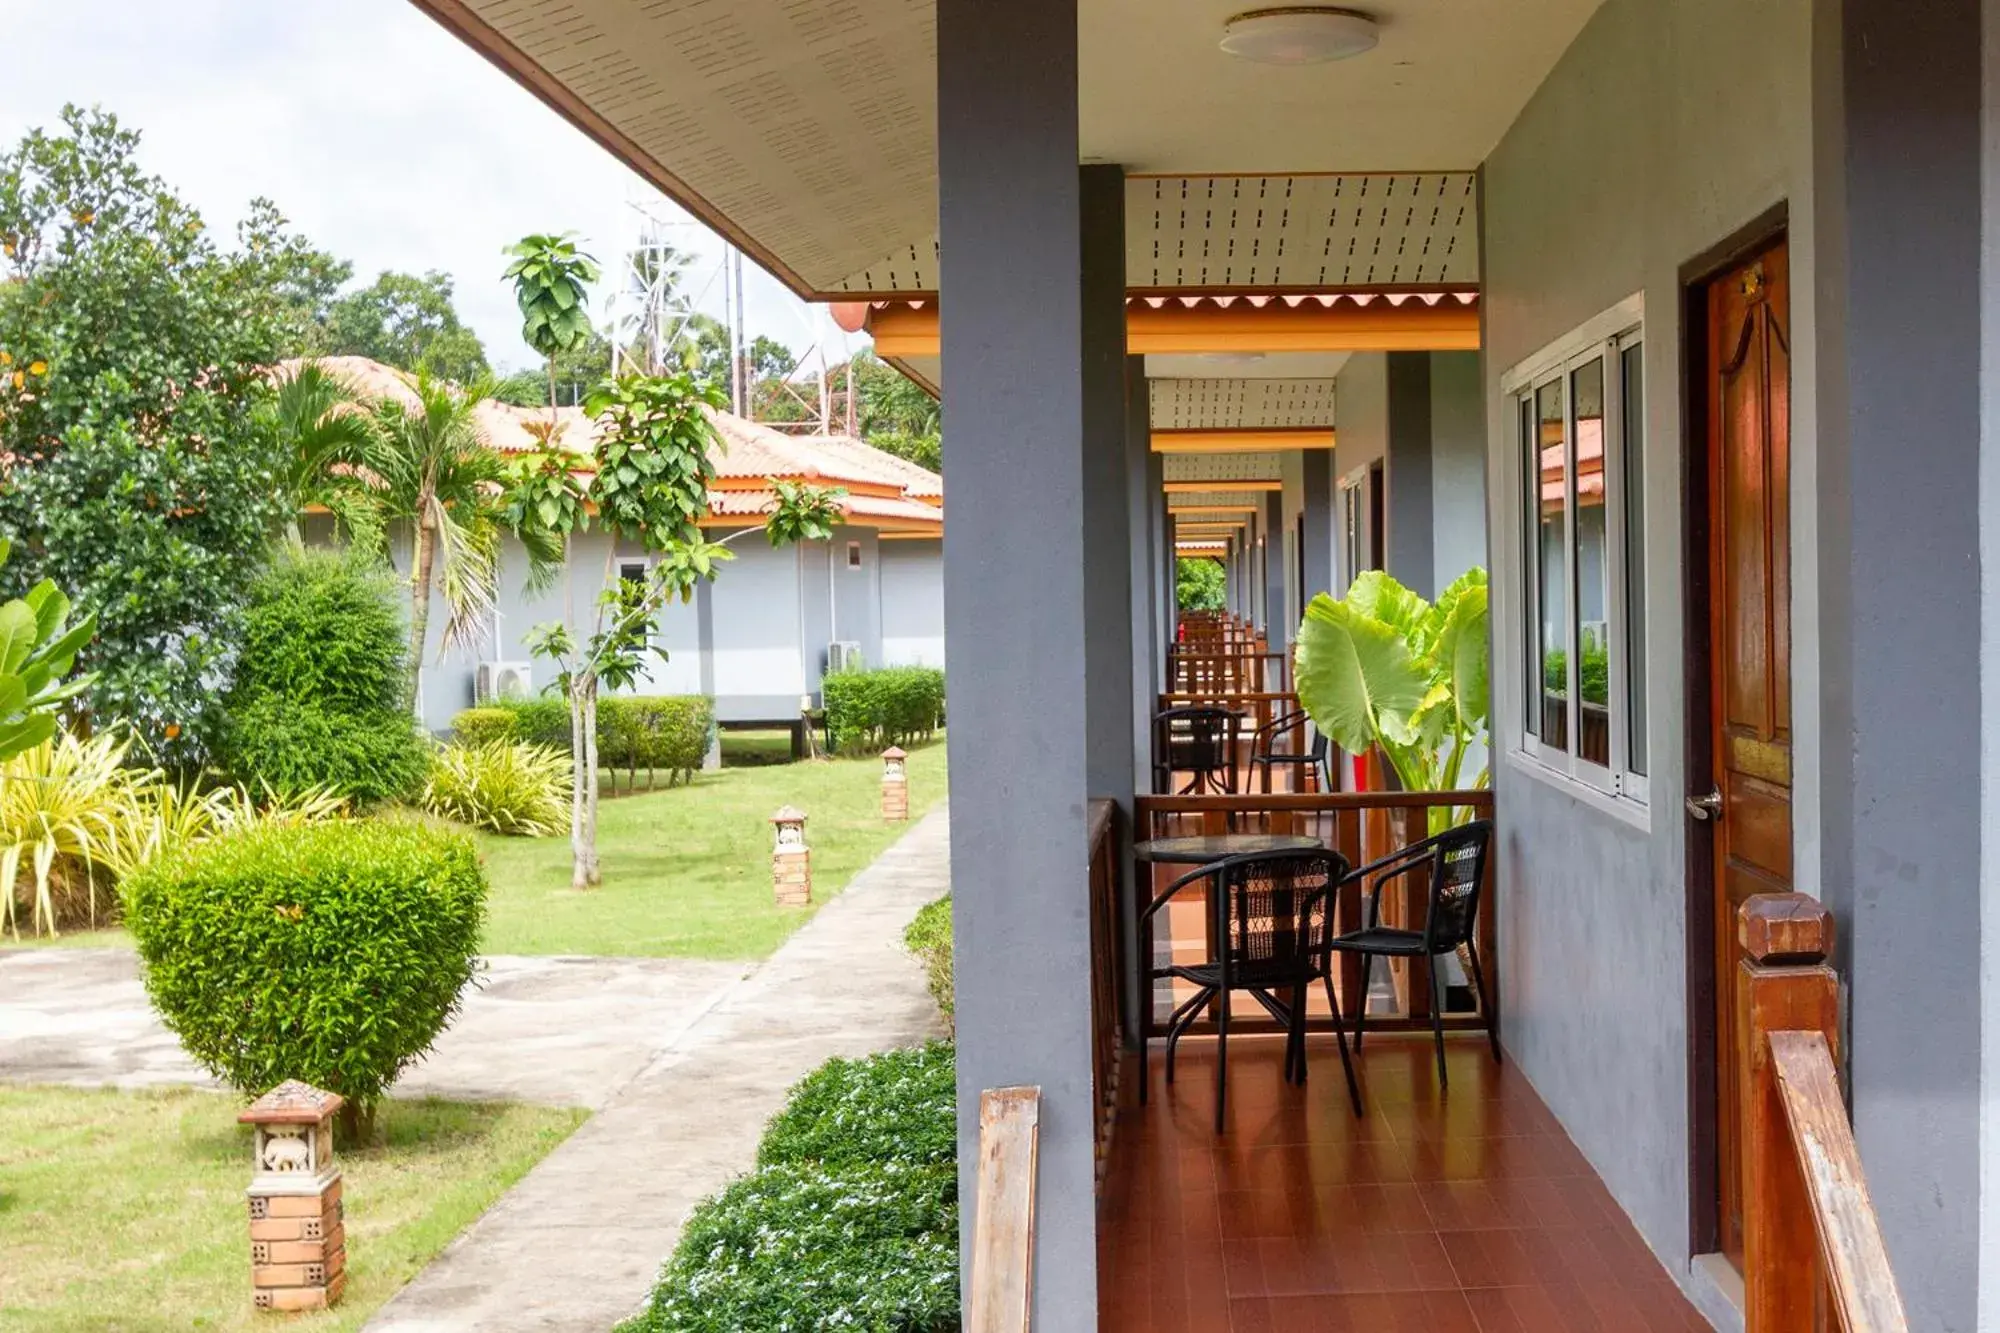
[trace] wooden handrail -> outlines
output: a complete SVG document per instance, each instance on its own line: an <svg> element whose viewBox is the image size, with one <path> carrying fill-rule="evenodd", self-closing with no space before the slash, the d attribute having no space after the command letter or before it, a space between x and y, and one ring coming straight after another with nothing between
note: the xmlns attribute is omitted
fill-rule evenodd
<svg viewBox="0 0 2000 1333"><path fill-rule="evenodd" d="M1832 947L1832 915L1807 894L1753 894L1738 908L1740 1050L1742 1121L1742 1186L1746 1333L1794 1333L1821 1328L1829 1313L1842 1333L1907 1333L1908 1325L1869 1193L1841 1090L1835 1054L1838 1036L1838 978L1826 961Z"/></svg>
<svg viewBox="0 0 2000 1333"><path fill-rule="evenodd" d="M1040 1088L1034 1086L985 1090L981 1098L977 1194L970 1288L966 1324L967 1333L1028 1333L1032 1311L1032 1267L1034 1246Z"/></svg>

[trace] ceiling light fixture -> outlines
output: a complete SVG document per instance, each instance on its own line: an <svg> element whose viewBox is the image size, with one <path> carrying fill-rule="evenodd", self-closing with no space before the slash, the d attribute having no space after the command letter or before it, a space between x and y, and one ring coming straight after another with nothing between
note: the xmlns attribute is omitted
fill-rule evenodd
<svg viewBox="0 0 2000 1333"><path fill-rule="evenodd" d="M1259 9L1238 14L1226 22L1220 46L1227 53L1255 63L1292 66L1328 62L1349 58L1372 50L1379 40L1378 25L1372 16L1353 10L1316 6L1293 6Z"/></svg>

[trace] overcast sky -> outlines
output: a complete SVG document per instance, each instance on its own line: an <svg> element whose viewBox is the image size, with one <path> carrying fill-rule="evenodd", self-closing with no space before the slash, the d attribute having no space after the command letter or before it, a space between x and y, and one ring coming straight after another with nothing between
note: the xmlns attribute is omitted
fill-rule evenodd
<svg viewBox="0 0 2000 1333"><path fill-rule="evenodd" d="M10 146L31 126L54 126L63 103L98 104L143 134L142 161L198 207L212 226L230 234L251 197L269 196L315 244L353 262L358 282L387 269L450 272L460 313L479 333L496 368L516 369L531 362L502 272L504 246L530 231L575 231L600 260L611 261L635 240L642 221L635 200L681 222L677 243L701 252L691 285L708 289L700 307L721 316L720 242L539 101L402 0L0 0L0 145ZM797 301L776 281L745 263L750 332L774 337L802 354L818 337L844 341L821 311Z"/></svg>

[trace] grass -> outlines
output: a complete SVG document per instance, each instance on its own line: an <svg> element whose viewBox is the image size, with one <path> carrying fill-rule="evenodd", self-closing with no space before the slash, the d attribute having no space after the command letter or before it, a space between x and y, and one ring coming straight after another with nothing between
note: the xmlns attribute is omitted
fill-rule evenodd
<svg viewBox="0 0 2000 1333"><path fill-rule="evenodd" d="M477 835L492 886L483 952L498 954L688 957L751 960L766 956L811 915L813 908L778 908L772 901L769 856L773 833L768 817L787 803L807 811L816 903L833 896L908 827L884 824L879 817L881 761L876 757L789 763L771 756L789 754L787 732L724 733L725 768L696 775L689 786L604 798L599 805L599 842L604 884L583 894L571 890L568 837L530 839ZM946 746L942 738L910 748L911 817L919 817L946 794ZM24 934L17 947L131 947L123 929L66 932L55 940ZM18 945L10 936L0 935L0 952Z"/></svg>
<svg viewBox="0 0 2000 1333"><path fill-rule="evenodd" d="M816 902L828 900L908 827L883 823L879 814L881 762L872 757L735 768L697 776L692 786L604 801L599 808L599 841L604 883L594 891L572 891L567 838L523 839L480 837L492 886L484 951L503 954L565 954L753 959L769 955L814 909L775 906L770 877L771 814L788 803L807 812ZM942 740L912 749L909 765L913 818L931 807L945 792L946 749Z"/></svg>
<svg viewBox="0 0 2000 1333"><path fill-rule="evenodd" d="M125 1331L302 1329L317 1333L356 1329L463 1229L587 1117L587 1112L509 1105L396 1100L385 1103L377 1120L382 1144L344 1157L349 1282L341 1305L330 1313L275 1319L252 1310L245 1187L249 1177L249 1131L233 1121L241 1102L225 1095L189 1089L137 1092L8 1087L0 1093L0 1330L42 1333Z"/></svg>

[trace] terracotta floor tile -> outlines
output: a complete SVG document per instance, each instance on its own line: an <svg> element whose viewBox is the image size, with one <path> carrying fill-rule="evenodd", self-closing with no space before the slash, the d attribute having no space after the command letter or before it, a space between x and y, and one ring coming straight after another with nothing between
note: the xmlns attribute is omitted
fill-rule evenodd
<svg viewBox="0 0 2000 1333"><path fill-rule="evenodd" d="M1123 1109L1104 1194L1100 1250L1103 1328L1161 1333L1307 1333L1417 1329L1472 1333L1661 1333L1706 1328L1577 1150L1523 1079L1487 1058L1483 1044L1454 1039L1448 1057L1453 1086L1441 1094L1426 1042L1378 1039L1361 1062L1369 1115L1353 1116L1330 1040L1315 1039L1313 1078L1304 1089L1282 1082L1282 1043L1231 1041L1229 1110L1222 1135L1214 1132L1212 1046L1192 1041L1183 1049L1178 1083L1167 1089L1156 1060L1151 1103Z"/></svg>

